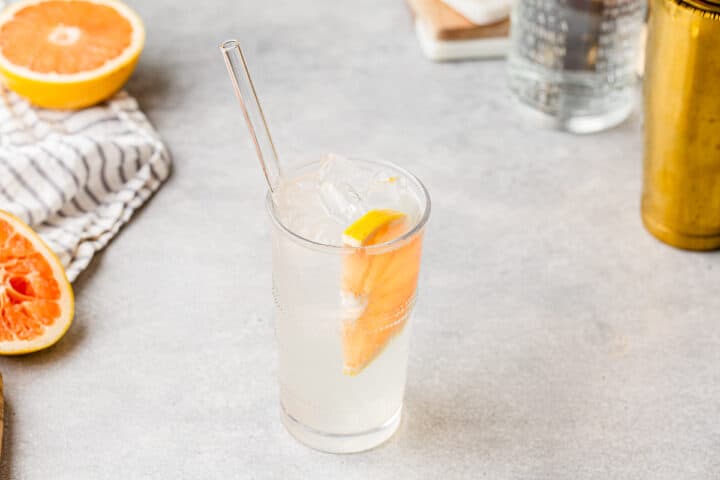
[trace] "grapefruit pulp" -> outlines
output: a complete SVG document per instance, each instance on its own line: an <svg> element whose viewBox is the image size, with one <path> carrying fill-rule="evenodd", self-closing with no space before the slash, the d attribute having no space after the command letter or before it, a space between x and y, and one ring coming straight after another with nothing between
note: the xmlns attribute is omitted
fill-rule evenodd
<svg viewBox="0 0 720 480"><path fill-rule="evenodd" d="M4 211L0 211L0 354L11 355L28 353L48 347L57 342L67 330L72 322L74 310L74 300L72 288L59 261L55 255L36 233L19 219Z"/></svg>

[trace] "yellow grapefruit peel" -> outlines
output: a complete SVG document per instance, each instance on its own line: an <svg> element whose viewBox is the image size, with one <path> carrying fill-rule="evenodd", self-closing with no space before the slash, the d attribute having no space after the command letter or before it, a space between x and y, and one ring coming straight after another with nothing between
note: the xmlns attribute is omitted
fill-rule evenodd
<svg viewBox="0 0 720 480"><path fill-rule="evenodd" d="M344 231L343 238L343 243L348 246L359 247L368 244L379 230L388 226L405 218L405 214L394 210L386 209L380 210L370 210Z"/></svg>

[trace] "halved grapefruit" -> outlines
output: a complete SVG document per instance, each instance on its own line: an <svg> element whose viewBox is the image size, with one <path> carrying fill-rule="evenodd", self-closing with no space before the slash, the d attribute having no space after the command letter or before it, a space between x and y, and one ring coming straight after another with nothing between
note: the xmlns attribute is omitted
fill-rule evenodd
<svg viewBox="0 0 720 480"><path fill-rule="evenodd" d="M106 99L122 87L133 71L143 46L145 34L141 20L129 7L116 0L22 0L7 7L0 15L0 71L8 87L34 104L46 108L74 109L88 106Z"/></svg>
<svg viewBox="0 0 720 480"><path fill-rule="evenodd" d="M343 326L344 374L357 375L375 358L381 353L389 341L402 330L411 311L415 295L419 270L423 235L418 234L397 247L376 254L365 249L358 249L345 258L343 285L343 295L350 307ZM390 210L374 210L359 219L345 231L345 243L351 246L379 245L400 237L412 227L404 214Z"/></svg>
<svg viewBox="0 0 720 480"><path fill-rule="evenodd" d="M35 232L19 219L4 211L0 211L0 355L13 355L33 352L50 346L57 342L67 330L72 322L74 311L74 301L73 290L57 257Z"/></svg>

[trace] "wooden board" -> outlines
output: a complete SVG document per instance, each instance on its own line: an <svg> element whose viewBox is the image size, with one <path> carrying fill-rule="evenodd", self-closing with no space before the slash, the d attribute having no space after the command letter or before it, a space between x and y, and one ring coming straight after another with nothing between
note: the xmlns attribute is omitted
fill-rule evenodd
<svg viewBox="0 0 720 480"><path fill-rule="evenodd" d="M409 7L418 20L423 21L438 40L466 40L499 37L507 37L509 33L509 18L497 23L482 26L474 24L439 0L408 0Z"/></svg>

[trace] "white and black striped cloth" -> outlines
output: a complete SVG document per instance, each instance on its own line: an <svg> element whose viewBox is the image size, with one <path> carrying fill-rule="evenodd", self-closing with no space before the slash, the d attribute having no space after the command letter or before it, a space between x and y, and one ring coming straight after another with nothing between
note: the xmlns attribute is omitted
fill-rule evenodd
<svg viewBox="0 0 720 480"><path fill-rule="evenodd" d="M124 92L97 106L73 112L39 109L0 86L0 209L14 214L32 226L58 255L71 281L87 266L95 252L103 248L131 216L159 187L170 173L171 161L167 150L133 98Z"/></svg>

